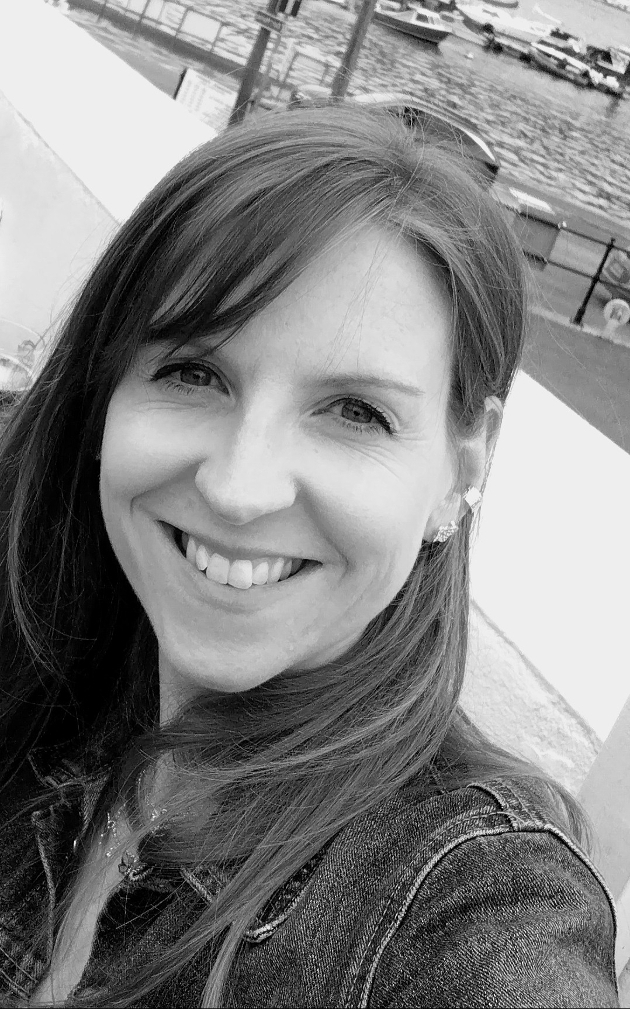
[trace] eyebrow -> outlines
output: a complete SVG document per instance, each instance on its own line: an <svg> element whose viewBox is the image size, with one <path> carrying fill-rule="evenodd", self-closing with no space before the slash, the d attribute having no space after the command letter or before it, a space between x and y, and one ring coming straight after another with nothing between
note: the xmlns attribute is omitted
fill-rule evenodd
<svg viewBox="0 0 630 1009"><path fill-rule="evenodd" d="M352 385L359 386L368 386L385 391L394 391L410 396L417 397L425 395L424 390L417 386L392 378L366 373L336 373L323 378L322 384L331 387L342 387L347 388Z"/></svg>

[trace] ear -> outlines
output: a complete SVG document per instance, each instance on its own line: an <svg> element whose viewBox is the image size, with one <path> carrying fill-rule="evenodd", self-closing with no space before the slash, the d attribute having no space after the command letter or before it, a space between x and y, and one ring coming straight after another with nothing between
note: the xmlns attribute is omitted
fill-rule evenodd
<svg viewBox="0 0 630 1009"><path fill-rule="evenodd" d="M459 453L460 461L457 490L463 494L469 486L473 486L482 491L486 482L501 426L503 415L503 403L495 396L485 398L483 416L471 437L462 440Z"/></svg>
<svg viewBox="0 0 630 1009"><path fill-rule="evenodd" d="M482 492L485 485L500 429L503 416L503 405L496 396L486 398L484 405L484 412L473 432L459 439L455 448L456 458L454 470L455 474L453 486L430 517L424 539L431 542L440 526L459 521L465 512L467 506L463 499L463 495L470 486Z"/></svg>

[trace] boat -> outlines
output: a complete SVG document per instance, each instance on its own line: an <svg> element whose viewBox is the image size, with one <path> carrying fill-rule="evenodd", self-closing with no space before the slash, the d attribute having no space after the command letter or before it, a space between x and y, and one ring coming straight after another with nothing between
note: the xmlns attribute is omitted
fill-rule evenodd
<svg viewBox="0 0 630 1009"><path fill-rule="evenodd" d="M624 53L622 48L616 49L612 47L604 48L589 45L585 46L585 57L591 66L597 71L607 77L611 76L624 83L630 78L630 54Z"/></svg>
<svg viewBox="0 0 630 1009"><path fill-rule="evenodd" d="M553 25L547 22L538 22L510 14L504 10L498 9L487 4L470 4L460 3L457 8L461 13L464 25L471 30L486 37L491 36L499 37L518 42L533 42L550 34L553 29Z"/></svg>
<svg viewBox="0 0 630 1009"><path fill-rule="evenodd" d="M374 22L425 42L433 44L438 44L445 38L452 34L453 30L452 26L443 21L439 14L416 7L400 11L390 10L383 4L378 3L373 15Z"/></svg>
<svg viewBox="0 0 630 1009"><path fill-rule="evenodd" d="M579 87L591 87L594 83L589 64L570 55L566 52L542 41L530 44L530 52L531 60L535 65L553 75L569 81Z"/></svg>

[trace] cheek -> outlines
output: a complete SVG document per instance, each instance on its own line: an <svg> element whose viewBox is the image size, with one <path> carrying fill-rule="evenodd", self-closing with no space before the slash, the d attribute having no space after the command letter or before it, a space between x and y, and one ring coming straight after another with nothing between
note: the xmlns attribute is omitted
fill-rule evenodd
<svg viewBox="0 0 630 1009"><path fill-rule="evenodd" d="M170 478L175 476L185 462L184 448L187 441L172 411L149 410L142 404L129 399L122 387L111 400L106 419L101 450L101 479L102 493L119 502L130 502L134 497L162 484L167 484Z"/></svg>
<svg viewBox="0 0 630 1009"><path fill-rule="evenodd" d="M327 526L328 536L337 544L347 563L348 573L373 580L373 588L380 593L390 580L396 582L394 594L406 579L420 550L425 530L436 501L438 482L426 460L414 459L413 465L373 466L365 471L337 470L337 480L328 484L328 493L324 496L325 508L318 520Z"/></svg>

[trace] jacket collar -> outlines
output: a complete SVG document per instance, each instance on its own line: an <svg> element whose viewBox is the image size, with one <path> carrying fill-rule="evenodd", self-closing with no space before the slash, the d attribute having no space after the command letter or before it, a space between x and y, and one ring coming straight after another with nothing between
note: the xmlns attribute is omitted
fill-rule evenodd
<svg viewBox="0 0 630 1009"><path fill-rule="evenodd" d="M91 824L94 811L110 779L110 772L106 769L89 768L78 754L75 743L33 749L28 759L35 776L41 785L58 792L60 805L80 806L80 829L73 841L74 851L83 839ZM245 934L245 938L252 943L259 943L270 937L291 914L300 902L313 875L329 848L331 839L286 882L279 888ZM208 906L213 903L232 875L229 865L210 863L192 870L181 867L178 874ZM138 863L134 868L139 883L145 879L144 864ZM157 866L149 871L153 881L157 884L160 870ZM167 881L169 890L173 883L172 878ZM54 842L51 834L49 844Z"/></svg>

